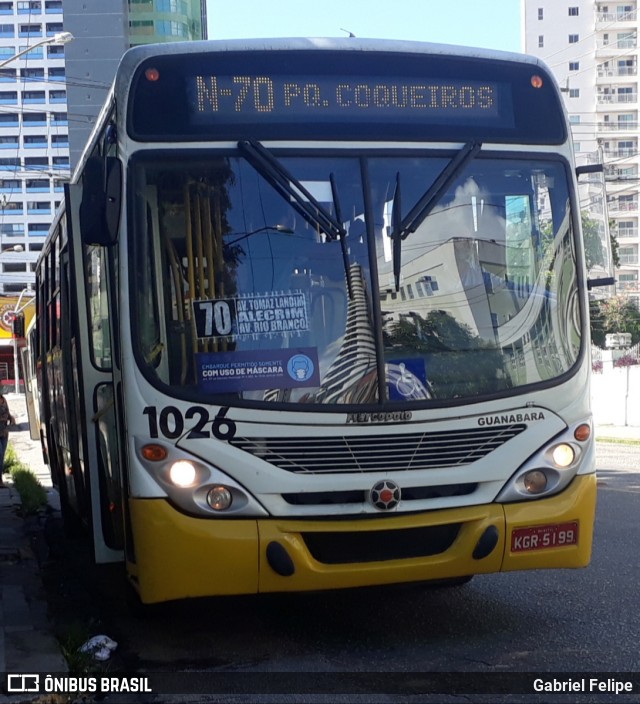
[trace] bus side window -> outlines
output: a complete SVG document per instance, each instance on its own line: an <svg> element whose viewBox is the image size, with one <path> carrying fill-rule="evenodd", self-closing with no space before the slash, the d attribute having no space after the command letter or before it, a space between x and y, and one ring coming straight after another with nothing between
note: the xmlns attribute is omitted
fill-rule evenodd
<svg viewBox="0 0 640 704"><path fill-rule="evenodd" d="M147 186L144 195L139 195L140 201L138 211L140 234L140 247L146 260L153 263L152 267L139 269L136 276L137 290L135 294L139 314L136 323L139 327L138 333L145 361L157 371L159 378L168 382L168 362L164 352L168 340L161 334L160 310L158 304L160 297L160 290L158 286L158 271L160 267L158 242L160 237L158 219L157 194L155 186Z"/></svg>
<svg viewBox="0 0 640 704"><path fill-rule="evenodd" d="M148 172L148 178L158 185L148 186L146 199L149 209L144 227L147 233L145 240L154 244L156 251L140 252L156 263L154 271L146 274L149 279L143 286L151 297L148 303L150 307L155 291L163 304L154 313L157 329L142 332L147 338L145 346L151 356L163 354L161 361L155 362L148 357L147 362L154 367L162 380L172 384L193 384L197 379L196 353L226 351L229 345L227 338L199 338L194 317L193 306L201 302L224 297L229 285L229 273L224 261L222 235L226 227L226 213L225 170L214 171L209 180L201 180L186 176L163 180L163 173Z"/></svg>
<svg viewBox="0 0 640 704"><path fill-rule="evenodd" d="M94 362L98 368L107 369L111 367L111 345L109 325L109 312L107 292L107 281L106 254L104 248L93 246L85 247L84 258L86 288L88 299L88 304L91 348Z"/></svg>

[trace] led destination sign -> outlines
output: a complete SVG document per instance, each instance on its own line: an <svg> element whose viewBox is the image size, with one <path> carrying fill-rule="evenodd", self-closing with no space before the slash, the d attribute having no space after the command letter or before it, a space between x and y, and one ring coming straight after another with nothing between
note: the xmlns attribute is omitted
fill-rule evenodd
<svg viewBox="0 0 640 704"><path fill-rule="evenodd" d="M506 61L400 52L305 50L254 50L233 52L221 51L189 52L183 55L151 56L139 65L131 81L127 122L130 137L139 141L237 141L245 139L395 141L438 141L539 144L560 143L568 136L555 83L539 68Z"/></svg>
<svg viewBox="0 0 640 704"><path fill-rule="evenodd" d="M500 85L494 82L352 76L315 76L308 78L290 75L202 75L193 76L191 113L194 123L208 122L217 117L253 120L273 116L279 118L342 119L398 119L436 121L461 118L465 121L482 119L493 120L499 117Z"/></svg>

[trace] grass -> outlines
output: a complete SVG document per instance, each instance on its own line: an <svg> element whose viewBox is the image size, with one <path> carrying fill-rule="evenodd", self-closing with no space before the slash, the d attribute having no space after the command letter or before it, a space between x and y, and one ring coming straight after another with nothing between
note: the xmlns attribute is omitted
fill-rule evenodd
<svg viewBox="0 0 640 704"><path fill-rule="evenodd" d="M596 442L629 445L633 445L635 446L640 445L640 438L623 438L609 437L605 435L600 436L596 436Z"/></svg>
<svg viewBox="0 0 640 704"><path fill-rule="evenodd" d="M24 515L32 515L36 513L47 505L47 496L46 491L29 467L20 462L13 446L10 443L6 451L3 471L9 473L15 488L20 495L22 511Z"/></svg>

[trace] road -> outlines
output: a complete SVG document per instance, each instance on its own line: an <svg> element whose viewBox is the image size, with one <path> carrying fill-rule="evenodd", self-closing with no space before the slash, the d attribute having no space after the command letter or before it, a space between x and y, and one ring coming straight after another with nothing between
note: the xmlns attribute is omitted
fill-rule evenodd
<svg viewBox="0 0 640 704"><path fill-rule="evenodd" d="M133 618L126 608L120 566L90 567L84 544L64 539L55 520L47 528L52 552L43 572L62 641L70 642L102 632L119 642L110 670L134 671L191 670L226 672L342 673L347 672L481 672L485 673L550 672L640 672L638 590L640 567L637 559L640 536L640 445L598 444L599 494L593 560L589 569L513 573L477 577L466 586L453 589L431 589L421 585L308 594L218 598L162 607L146 619ZM605 695L595 697L584 701L609 701Z"/></svg>

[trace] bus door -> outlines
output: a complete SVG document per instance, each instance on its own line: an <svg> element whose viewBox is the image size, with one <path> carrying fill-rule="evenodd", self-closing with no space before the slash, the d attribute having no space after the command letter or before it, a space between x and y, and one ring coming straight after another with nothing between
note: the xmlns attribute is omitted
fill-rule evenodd
<svg viewBox="0 0 640 704"><path fill-rule="evenodd" d="M59 253L60 317L59 321L60 349L60 375L61 387L56 390L62 411L55 420L57 424L56 444L59 457L61 476L60 497L66 526L72 525L69 514L71 510L79 517L86 518L88 514L88 490L83 448L81 423L76 421L82 417L80 405L82 396L78 383L77 351L78 341L78 332L77 317L74 313L72 274L70 270L70 256L68 248L63 247Z"/></svg>
<svg viewBox="0 0 640 704"><path fill-rule="evenodd" d="M26 333L27 345L20 350L24 380L25 395L30 434L31 441L39 442L41 437L40 430L39 399L39 394L36 373L35 355L37 347L36 344L36 336L35 315Z"/></svg>
<svg viewBox="0 0 640 704"><path fill-rule="evenodd" d="M81 237L70 235L69 239L75 268L76 288L75 300L77 308L80 338L75 350L76 356L73 367L77 370L78 396L81 400L78 419L86 438L86 460L89 471L92 527L96 562L101 563L123 560L125 498L117 433L112 346L113 333L112 324L117 318L113 303L114 298L109 295L109 283L113 266L111 249L95 245L81 244ZM66 206L72 232L80 233L80 210L83 188L82 184L66 184L65 189Z"/></svg>

